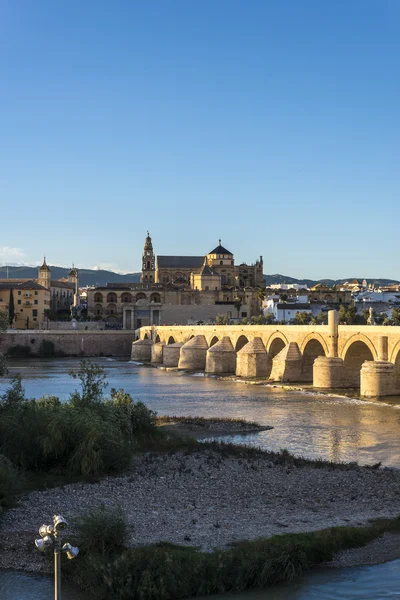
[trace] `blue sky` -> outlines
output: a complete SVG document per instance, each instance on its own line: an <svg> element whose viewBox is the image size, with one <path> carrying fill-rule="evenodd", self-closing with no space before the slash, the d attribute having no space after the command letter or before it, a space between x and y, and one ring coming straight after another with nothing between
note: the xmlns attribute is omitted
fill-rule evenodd
<svg viewBox="0 0 400 600"><path fill-rule="evenodd" d="M122 271L138 271L147 228L158 254L205 254L221 239L239 261L252 262L262 253L266 272L311 278L356 276L400 278L398 263L400 128L400 3L396 0L336 0L330 3L319 0L200 0L154 0L150 2L90 0L4 0L0 1L0 262L36 264L45 253L50 264L110 267Z"/></svg>

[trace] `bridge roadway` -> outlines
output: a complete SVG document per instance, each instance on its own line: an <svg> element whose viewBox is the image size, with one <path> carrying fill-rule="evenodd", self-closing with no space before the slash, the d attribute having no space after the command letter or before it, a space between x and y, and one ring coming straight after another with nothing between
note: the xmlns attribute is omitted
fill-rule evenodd
<svg viewBox="0 0 400 600"><path fill-rule="evenodd" d="M400 327L384 326L338 325L338 312L329 311L329 325L231 325L157 326L141 327L139 335L140 342L133 343L132 358L164 362L163 355L172 354L173 348L165 350L166 346L174 345L177 367L195 371L204 364L203 368L210 373L235 372L238 376L255 377L260 376L274 380L285 381L313 382L315 387L323 388L342 387L361 387L361 393L367 396L400 394ZM147 340L148 348L143 355L144 346L143 340ZM233 368L232 354L237 360Z"/></svg>

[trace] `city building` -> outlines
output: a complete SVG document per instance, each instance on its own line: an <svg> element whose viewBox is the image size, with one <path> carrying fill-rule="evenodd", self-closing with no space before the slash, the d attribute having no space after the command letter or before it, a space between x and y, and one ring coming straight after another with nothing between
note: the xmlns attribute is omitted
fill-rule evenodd
<svg viewBox="0 0 400 600"><path fill-rule="evenodd" d="M35 281L31 280L20 281L18 280L10 279L0 281L0 311L4 311L8 314L10 310L10 303L14 305L14 317L10 326L17 329L38 329L46 314L50 307L50 291Z"/></svg>
<svg viewBox="0 0 400 600"><path fill-rule="evenodd" d="M33 280L25 279L0 279L0 284L9 284L13 287L19 284L34 282L43 288L49 291L50 295L50 301L47 309L54 314L62 312L69 312L72 306L79 305L78 270L73 266L67 277L59 280L55 280L51 278L51 270L44 257L43 265L38 270L38 278Z"/></svg>
<svg viewBox="0 0 400 600"><path fill-rule="evenodd" d="M87 293L88 314L94 318L103 319L110 323L120 324L129 329L148 324L183 324L197 322L213 322L217 315L224 315L232 319L260 315L260 291L264 286L262 257L251 265L243 264L235 265L234 255L219 242L218 246L204 256L168 256L155 254L151 237L148 232L145 242L142 258L142 270L140 283L116 284L110 283L105 286L89 289Z"/></svg>

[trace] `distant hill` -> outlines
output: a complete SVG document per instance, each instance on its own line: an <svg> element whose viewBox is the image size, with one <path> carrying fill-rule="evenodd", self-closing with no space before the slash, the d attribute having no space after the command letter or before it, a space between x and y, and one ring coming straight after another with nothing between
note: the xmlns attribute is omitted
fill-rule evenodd
<svg viewBox="0 0 400 600"><path fill-rule="evenodd" d="M327 279L316 280L306 279L298 279L279 274L271 275L264 275L264 280L267 287L272 284L306 284L308 287L312 287L317 284L320 283L331 286L344 283L356 279L362 282L365 277L351 277L337 280ZM372 283L378 286L385 286L393 283L396 284L400 283L399 281L386 279L367 279L368 284Z"/></svg>
<svg viewBox="0 0 400 600"><path fill-rule="evenodd" d="M121 274L106 270L79 269L79 282L81 286L103 286L109 283L138 283L140 280L141 273L137 273ZM310 288L318 283L322 283L330 286L342 283L356 279L363 281L364 277L350 277L346 279L333 280L329 279L314 280L308 279L298 279L288 276L280 274L268 275L264 275L264 280L267 287L272 284L277 284L281 283L290 284L297 284L304 283ZM36 279L39 267L19 266L8 266L8 276L11 278ZM70 270L69 268L58 267L49 265L51 269L51 275L53 279L59 279L67 276ZM400 283L399 281L386 279L367 279L368 283L373 283L376 285L387 285L391 283ZM7 278L7 270L6 266L0 266L0 278Z"/></svg>
<svg viewBox="0 0 400 600"><path fill-rule="evenodd" d="M140 281L140 273L121 274L105 270L79 269L79 284L82 286L104 286L107 282L120 283L135 283ZM24 278L35 279L38 275L38 267L17 266L19 267L10 266L8 269L8 276L11 278ZM64 268L50 265L52 279L59 279L67 276L71 268ZM7 278L7 268L4 266L0 266L0 278Z"/></svg>

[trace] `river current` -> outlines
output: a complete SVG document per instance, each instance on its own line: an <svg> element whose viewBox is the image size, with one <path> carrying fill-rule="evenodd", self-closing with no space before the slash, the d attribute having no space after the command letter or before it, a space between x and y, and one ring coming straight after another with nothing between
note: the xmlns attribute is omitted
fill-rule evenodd
<svg viewBox="0 0 400 600"><path fill-rule="evenodd" d="M400 398L365 401L357 398L288 390L268 385L253 385L207 377L202 374L190 375L178 372L168 372L122 360L101 358L95 361L105 367L109 387L124 388L134 399L143 401L159 414L241 418L273 426L274 429L246 436L228 436L223 439L273 450L287 449L293 453L313 458L319 457L335 461L357 461L361 464L372 464L377 462L396 467L400 467ZM400 599L399 586L400 560L384 565L354 569L320 571L310 574L298 581L263 592L248 592L229 597L238 600L260 600L267 597L271 600L338 600L342 599L356 600ZM70 369L79 368L79 359L38 360L29 359L9 361L10 374L0 381L0 397L4 392L14 374L21 373L27 397L39 398L44 395L56 395L65 401L78 384L69 374ZM0 575L0 599L5 600L30 600L51 597L51 579L3 571ZM80 592L67 589L64 598L89 599ZM229 596L217 596L213 600L224 600Z"/></svg>

